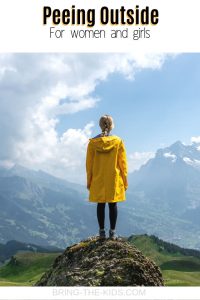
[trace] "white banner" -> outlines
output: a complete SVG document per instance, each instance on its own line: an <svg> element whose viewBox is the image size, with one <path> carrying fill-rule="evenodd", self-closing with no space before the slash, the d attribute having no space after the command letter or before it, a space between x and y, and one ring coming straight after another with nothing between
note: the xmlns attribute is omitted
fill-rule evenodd
<svg viewBox="0 0 200 300"><path fill-rule="evenodd" d="M200 4L199 0L168 0L166 1L154 0L149 1L145 0L124 1L114 0L107 1L99 0L93 1L83 0L42 0L38 1L32 0L0 0L0 38L1 42L0 51L3 52L122 52L139 51L143 50L151 52L200 52L199 36L200 20L199 16Z"/></svg>
<svg viewBox="0 0 200 300"><path fill-rule="evenodd" d="M48 300L68 299L72 300L79 299L85 299L89 300L98 299L111 299L115 300L120 299L126 300L131 299L157 300L162 299L175 300L185 300L194 299L192 300L200 299L200 287L0 287L0 299L4 299L27 300L37 299Z"/></svg>

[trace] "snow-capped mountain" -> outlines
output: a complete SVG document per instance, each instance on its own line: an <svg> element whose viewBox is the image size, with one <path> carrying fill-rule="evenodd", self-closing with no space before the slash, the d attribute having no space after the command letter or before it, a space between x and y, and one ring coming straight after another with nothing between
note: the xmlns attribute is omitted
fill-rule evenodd
<svg viewBox="0 0 200 300"><path fill-rule="evenodd" d="M168 147L157 150L155 157L151 159L137 171L129 176L129 180L130 192L134 200L135 205L141 208L141 207L150 214L153 210L162 215L163 222L165 222L172 217L177 219L176 220L172 229L176 231L177 235L178 222L180 222L181 231L184 227L189 234L196 231L196 235L199 240L200 234L200 181L200 145L195 143L188 145L186 145L177 140L177 142Z"/></svg>
<svg viewBox="0 0 200 300"><path fill-rule="evenodd" d="M179 141L168 147L158 150L154 158L151 159L137 171L132 174L129 181L131 185L131 189L134 191L142 190L146 196L151 198L151 203L160 202L165 202L170 210L178 209L179 213L185 212L188 209L192 209L200 207L200 152L198 144L184 145Z"/></svg>
<svg viewBox="0 0 200 300"><path fill-rule="evenodd" d="M160 149L158 150L156 155L161 157L169 159L172 163L174 163L178 160L182 160L187 164L197 168L200 168L200 145L196 143L194 143L190 145L185 145L183 144L179 141L176 142L169 147L162 149Z"/></svg>

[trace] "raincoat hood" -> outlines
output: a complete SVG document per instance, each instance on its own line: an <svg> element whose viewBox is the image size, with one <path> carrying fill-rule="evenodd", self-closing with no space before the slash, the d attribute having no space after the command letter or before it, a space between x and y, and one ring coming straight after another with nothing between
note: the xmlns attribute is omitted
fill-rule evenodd
<svg viewBox="0 0 200 300"><path fill-rule="evenodd" d="M113 148L117 148L121 140L119 137L115 136L106 136L104 137L92 138L91 137L90 142L95 149L99 152L110 152Z"/></svg>

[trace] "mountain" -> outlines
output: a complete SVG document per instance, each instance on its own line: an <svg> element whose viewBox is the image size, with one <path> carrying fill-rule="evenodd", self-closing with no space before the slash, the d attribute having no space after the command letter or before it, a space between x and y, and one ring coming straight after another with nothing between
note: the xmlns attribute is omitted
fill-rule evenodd
<svg viewBox="0 0 200 300"><path fill-rule="evenodd" d="M38 286L142 286L163 286L164 284L160 270L153 261L147 258L135 247L122 238L117 240L105 239L104 240L94 237L82 241L69 247L60 255L56 258L52 266L41 278L35 285Z"/></svg>
<svg viewBox="0 0 200 300"><path fill-rule="evenodd" d="M15 255L19 252L32 252L36 253L37 252L43 253L54 252L52 253L62 252L62 249L55 247L51 246L47 246L46 248L33 244L28 244L20 242L15 240L10 240L12 241L9 241L5 244L0 244L0 263L3 263L8 259Z"/></svg>
<svg viewBox="0 0 200 300"><path fill-rule="evenodd" d="M200 251L191 249L182 248L176 245L162 240L155 236L150 236L146 235L133 235L128 238L129 242L136 247L146 256L153 260L160 268L164 279L165 285L170 286L199 286L200 278Z"/></svg>
<svg viewBox="0 0 200 300"><path fill-rule="evenodd" d="M86 188L79 185L69 183L40 171L37 172L18 166L8 170L1 170L0 173L0 242L4 243L10 240L16 239L22 242L38 244L46 247L48 245L60 247L62 248L69 244L86 236L92 234L92 228L95 228L96 220L93 216L94 207L90 205L86 199Z"/></svg>
<svg viewBox="0 0 200 300"><path fill-rule="evenodd" d="M0 243L5 243L10 240L16 239L21 242L37 244L46 247L49 245L64 248L72 243L85 238L98 232L98 224L96 214L96 204L88 202L88 193L86 187L76 184L71 183L48 174L42 171L34 171L21 166L17 165L10 169L0 169ZM126 216L126 207L122 206L118 223L121 234L126 235L132 233L132 220L131 218L125 222ZM106 227L110 225L107 223L108 217L108 207L106 210Z"/></svg>
<svg viewBox="0 0 200 300"><path fill-rule="evenodd" d="M85 194L85 189L82 185L71 182L66 181L51 175L41 170L35 171L24 167L18 164L16 164L10 169L1 168L0 171L0 177L7 177L16 176L28 179L34 183L50 189L53 187L53 190L60 191L58 192L65 191L67 190L65 189L70 189L78 191L84 194Z"/></svg>
<svg viewBox="0 0 200 300"><path fill-rule="evenodd" d="M185 145L179 141L170 146L158 150L155 157L151 159L137 171L128 176L129 187L126 194L127 200L118 204L118 211L117 230L120 235L127 236L133 234L145 234L154 235L185 248L200 249L200 157L199 144ZM88 193L86 187L57 178L42 171L34 171L17 165L9 170L0 169L0 244L15 239L22 242L37 244L43 246L51 245L63 248L88 236L98 233L98 225L96 215L96 204L88 202ZM108 206L106 206L106 229L109 229Z"/></svg>
<svg viewBox="0 0 200 300"><path fill-rule="evenodd" d="M151 196L151 203L158 205L161 203L166 205L169 210L173 211L178 209L179 216L188 209L195 209L200 207L200 152L197 148L196 144L187 146L182 144L181 142L176 142L176 143L167 148L159 149L156 154L155 158L148 161L146 165L142 166L140 170L135 172L131 177L131 189L137 191L142 190L147 194Z"/></svg>
<svg viewBox="0 0 200 300"><path fill-rule="evenodd" d="M200 241L198 238L200 235L200 220L199 216L200 210L200 154L199 145L195 143L186 146L179 141L169 147L158 150L154 158L151 159L137 171L129 176L129 198L134 199L131 206L136 208L137 213L143 212L144 217L151 218L154 225L154 229L152 233L165 239L173 241L183 246L200 248Z"/></svg>

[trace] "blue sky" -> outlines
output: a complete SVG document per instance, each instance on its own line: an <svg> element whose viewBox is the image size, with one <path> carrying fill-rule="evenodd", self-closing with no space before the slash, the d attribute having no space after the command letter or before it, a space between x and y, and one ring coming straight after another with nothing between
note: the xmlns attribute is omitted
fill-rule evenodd
<svg viewBox="0 0 200 300"><path fill-rule="evenodd" d="M96 88L93 94L101 99L93 108L70 115L61 117L61 121L58 127L59 132L63 131L69 126L76 128L82 127L91 120L95 122L94 132L95 136L99 131L98 122L100 115L107 113L113 116L115 123L115 128L112 133L122 137L126 144L128 152L139 151L155 151L160 147L167 146L178 140L189 143L191 137L200 135L200 54L182 54L177 56L167 58L161 69L143 69L135 75L134 81L127 80L122 74L111 74L106 81L100 83Z"/></svg>
<svg viewBox="0 0 200 300"><path fill-rule="evenodd" d="M0 151L0 167L11 167L17 163L32 169L41 169L49 173L70 181L85 183L85 160L87 144L90 137L100 133L98 123L100 116L104 114L112 115L115 123L115 127L112 133L121 137L124 141L126 146L129 168L129 172L133 172L153 156L158 148L166 147L179 140L185 143L190 143L192 137L200 142L200 86L199 82L200 74L200 54L186 54L172 55L159 53L89 54L64 54L13 53L0 55L0 129L1 146Z"/></svg>

